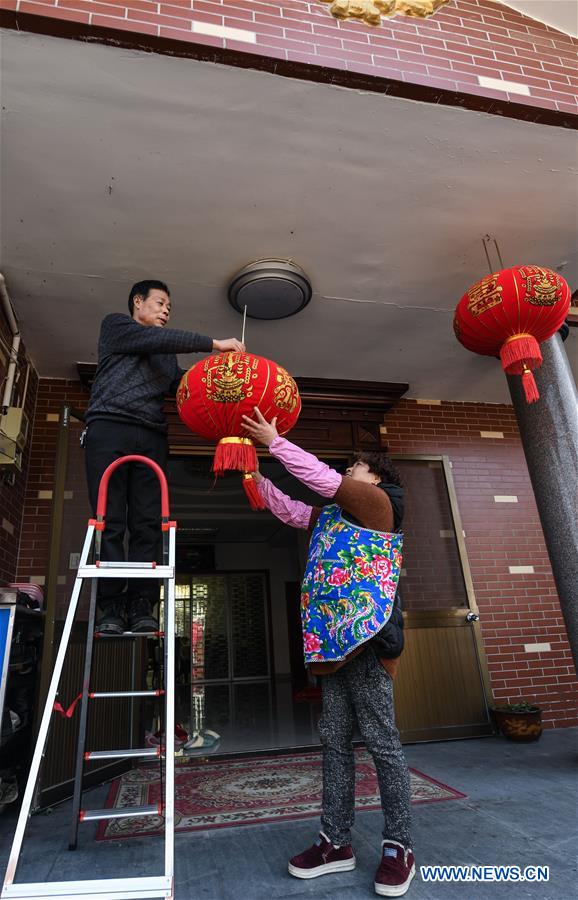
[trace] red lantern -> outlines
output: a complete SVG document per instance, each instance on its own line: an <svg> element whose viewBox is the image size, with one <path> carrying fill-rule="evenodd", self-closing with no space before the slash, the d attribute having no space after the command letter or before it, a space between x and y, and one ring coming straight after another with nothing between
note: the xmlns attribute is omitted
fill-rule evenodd
<svg viewBox="0 0 578 900"><path fill-rule="evenodd" d="M244 473L243 486L253 509L266 508L256 486L249 474L257 468L256 448L242 427L242 414L251 416L255 407L259 408L264 417L269 421L276 417L278 434L285 434L295 425L301 410L301 401L296 383L286 370L273 361L247 353L228 352L210 356L192 366L183 376L177 392L177 407L181 420L194 432L209 440L217 442L212 470L219 476L227 470L238 470Z"/></svg>
<svg viewBox="0 0 578 900"><path fill-rule="evenodd" d="M522 375L527 403L535 402L540 396L531 370L541 367L542 359L539 343L551 337L565 321L570 305L570 289L565 280L554 271L536 266L517 266L487 276L470 288L457 305L454 320L454 330L457 338L466 348L480 354L500 357L504 370L509 374Z"/></svg>

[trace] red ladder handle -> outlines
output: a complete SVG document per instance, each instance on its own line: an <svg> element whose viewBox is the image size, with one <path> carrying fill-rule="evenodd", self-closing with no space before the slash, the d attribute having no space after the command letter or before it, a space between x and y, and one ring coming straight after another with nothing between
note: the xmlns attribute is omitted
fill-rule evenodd
<svg viewBox="0 0 578 900"><path fill-rule="evenodd" d="M161 515L163 519L169 519L169 501L168 486L165 474L160 466L154 461L144 456L138 455L128 455L119 458L111 463L106 469L103 474L100 482L97 503L97 519L105 519L109 481L112 474L120 465L127 463L141 463L146 465L153 469L160 483L161 495Z"/></svg>

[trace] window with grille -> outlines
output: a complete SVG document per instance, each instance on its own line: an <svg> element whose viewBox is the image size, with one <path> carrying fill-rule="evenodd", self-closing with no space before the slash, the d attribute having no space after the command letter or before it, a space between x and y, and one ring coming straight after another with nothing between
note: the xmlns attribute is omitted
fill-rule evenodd
<svg viewBox="0 0 578 900"><path fill-rule="evenodd" d="M175 588L177 649L180 656L190 655L190 677L193 682L206 681L267 678L270 673L270 656L266 574L258 572L243 572L203 575L193 575L189 578L178 577ZM163 626L163 612L161 608L161 629Z"/></svg>

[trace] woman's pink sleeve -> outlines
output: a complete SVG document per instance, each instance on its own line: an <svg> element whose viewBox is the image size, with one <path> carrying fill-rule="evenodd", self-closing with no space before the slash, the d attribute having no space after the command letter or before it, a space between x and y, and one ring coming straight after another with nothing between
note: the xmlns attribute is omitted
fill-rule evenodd
<svg viewBox="0 0 578 900"><path fill-rule="evenodd" d="M323 497L332 498L341 485L342 477L339 473L310 453L291 443L284 438L279 436L274 439L269 447L269 452L284 465L285 469L307 486Z"/></svg>
<svg viewBox="0 0 578 900"><path fill-rule="evenodd" d="M269 510L279 519L285 523L294 527L304 529L308 529L313 507L302 502L294 500L280 491L268 478L263 478L258 484L259 491Z"/></svg>

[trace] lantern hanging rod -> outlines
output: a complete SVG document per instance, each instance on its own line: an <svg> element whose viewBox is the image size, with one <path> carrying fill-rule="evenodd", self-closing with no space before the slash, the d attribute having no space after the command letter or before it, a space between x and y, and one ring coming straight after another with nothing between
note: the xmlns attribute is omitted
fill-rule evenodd
<svg viewBox="0 0 578 900"><path fill-rule="evenodd" d="M487 234L482 239L482 241L488 264L490 275L494 272L496 267L492 266L490 256L488 251L488 247L492 242L500 264L500 270L505 268L498 243L496 239L493 235Z"/></svg>
<svg viewBox="0 0 578 900"><path fill-rule="evenodd" d="M243 343L244 345L245 339L245 331L246 321L247 307L246 303L244 307L243 318L242 335L241 339L241 343Z"/></svg>

